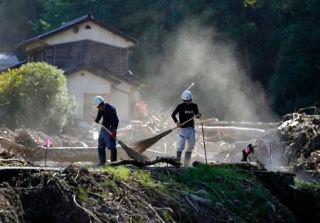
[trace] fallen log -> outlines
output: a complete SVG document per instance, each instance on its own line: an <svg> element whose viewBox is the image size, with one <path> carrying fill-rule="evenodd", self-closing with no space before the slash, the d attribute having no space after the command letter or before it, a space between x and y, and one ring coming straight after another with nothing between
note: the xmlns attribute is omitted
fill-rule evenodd
<svg viewBox="0 0 320 223"><path fill-rule="evenodd" d="M250 170L265 170L264 166L261 163L257 162L208 162L208 164L203 163L205 162L198 161L194 161L192 164L192 166L196 167L200 165L218 166L223 166L238 167L239 169Z"/></svg>
<svg viewBox="0 0 320 223"><path fill-rule="evenodd" d="M152 160L141 161L133 160L122 160L117 162L113 162L105 165L108 166L113 166L126 165L130 164L140 168L152 165L159 163L166 163L171 165L175 167L180 167L181 165L181 164L176 158L168 157L157 157L156 159Z"/></svg>

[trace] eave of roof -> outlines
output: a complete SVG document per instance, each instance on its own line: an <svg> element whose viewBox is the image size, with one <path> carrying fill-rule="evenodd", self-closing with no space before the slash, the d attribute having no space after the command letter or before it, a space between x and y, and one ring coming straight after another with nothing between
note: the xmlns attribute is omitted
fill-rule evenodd
<svg viewBox="0 0 320 223"><path fill-rule="evenodd" d="M7 72L8 70L17 68L21 66L22 66L22 65L27 63L27 60L23 60L25 61L22 61L16 64L12 65L8 67L6 67L0 70L0 73Z"/></svg>
<svg viewBox="0 0 320 223"><path fill-rule="evenodd" d="M60 32L70 29L74 26L89 21L94 23L110 31L115 34L120 36L125 39L135 44L136 45L137 44L137 40L120 31L109 25L105 24L102 22L94 18L91 14L87 14L71 21L64 23L59 27L48 32L44 33L22 42L17 45L18 48L27 45L36 41L42 40L54 35Z"/></svg>
<svg viewBox="0 0 320 223"><path fill-rule="evenodd" d="M65 70L65 75L69 75L75 72L82 70L86 70L90 71L99 76L116 84L122 83L118 80L122 80L133 85L138 86L144 86L144 83L138 78L134 76L129 75L123 76L125 75L120 75L100 65L91 63L89 64L82 64L76 67Z"/></svg>

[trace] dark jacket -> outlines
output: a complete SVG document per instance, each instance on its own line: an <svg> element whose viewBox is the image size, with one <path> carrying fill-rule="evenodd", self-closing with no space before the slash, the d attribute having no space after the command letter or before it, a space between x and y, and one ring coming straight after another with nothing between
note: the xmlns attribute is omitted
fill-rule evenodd
<svg viewBox="0 0 320 223"><path fill-rule="evenodd" d="M119 121L116 110L113 106L107 103L105 103L105 107L104 110L99 110L97 116L95 120L98 123L100 120L102 116L103 118L102 125L104 126L112 132L113 130L117 130Z"/></svg>

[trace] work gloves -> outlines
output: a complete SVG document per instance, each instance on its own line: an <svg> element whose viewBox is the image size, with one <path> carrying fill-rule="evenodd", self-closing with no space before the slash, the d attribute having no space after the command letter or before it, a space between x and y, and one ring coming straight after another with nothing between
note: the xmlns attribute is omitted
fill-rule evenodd
<svg viewBox="0 0 320 223"><path fill-rule="evenodd" d="M116 130L113 130L111 135L115 140L116 138Z"/></svg>

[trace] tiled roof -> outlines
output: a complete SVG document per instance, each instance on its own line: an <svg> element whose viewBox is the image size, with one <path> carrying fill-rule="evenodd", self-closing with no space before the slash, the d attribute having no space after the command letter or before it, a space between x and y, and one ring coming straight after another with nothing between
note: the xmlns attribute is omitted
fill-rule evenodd
<svg viewBox="0 0 320 223"><path fill-rule="evenodd" d="M136 39L127 35L111 26L107 25L96 19L90 14L87 14L71 21L63 23L61 26L48 32L41 34L30 39L24 41L18 44L17 47L22 47L26 45L36 41L45 39L55 34L66 30L71 28L76 25L81 23L90 21L106 29L119 36L135 44L137 43Z"/></svg>
<svg viewBox="0 0 320 223"><path fill-rule="evenodd" d="M10 66L19 62L16 56L11 54L3 53L0 52L0 66Z"/></svg>
<svg viewBox="0 0 320 223"><path fill-rule="evenodd" d="M8 71L9 69L13 69L19 67L27 62L25 61L19 61L15 55L3 53L0 53L0 73Z"/></svg>

